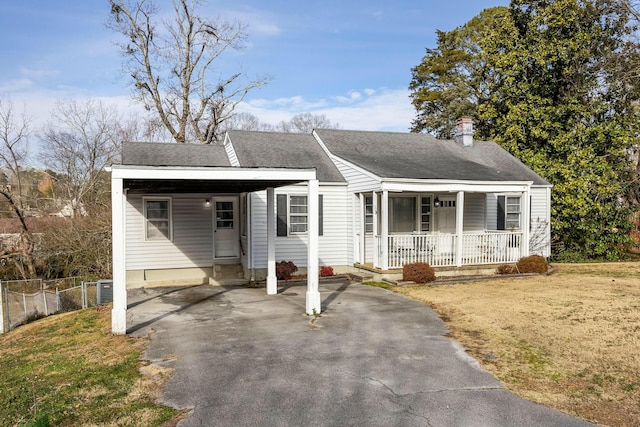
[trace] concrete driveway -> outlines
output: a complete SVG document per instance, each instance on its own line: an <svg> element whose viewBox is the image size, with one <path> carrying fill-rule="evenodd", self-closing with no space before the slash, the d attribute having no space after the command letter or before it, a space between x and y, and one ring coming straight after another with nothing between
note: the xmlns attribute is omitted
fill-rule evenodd
<svg viewBox="0 0 640 427"><path fill-rule="evenodd" d="M320 283L323 312L318 318L304 315L306 286L281 285L277 296L265 296L265 290L234 286L202 286L186 288L161 288L129 291L129 332L133 335L152 335L146 357L155 363L176 369L164 391L163 402L174 407L193 409L178 426L586 426L591 424L524 400L507 391L455 342L444 336L447 330L435 312L422 304L381 289L346 282Z"/></svg>

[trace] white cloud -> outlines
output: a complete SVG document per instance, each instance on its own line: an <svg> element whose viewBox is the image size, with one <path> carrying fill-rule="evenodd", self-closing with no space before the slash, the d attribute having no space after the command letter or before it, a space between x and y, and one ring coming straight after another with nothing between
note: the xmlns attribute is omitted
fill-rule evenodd
<svg viewBox="0 0 640 427"><path fill-rule="evenodd" d="M58 70L44 68L40 68L32 69L33 68L20 67L20 74L27 78L40 79L50 77L55 77L60 74Z"/></svg>
<svg viewBox="0 0 640 427"><path fill-rule="evenodd" d="M362 92L372 94L365 98L361 96L353 96L359 91L351 91L348 97L342 95L331 97L334 103L330 104L325 101L311 102L300 96L270 100L261 99L242 103L238 108L238 111L248 112L258 117L261 121L275 125L281 121L290 119L293 115L305 112L316 114L324 114L334 123L338 123L343 129L362 130L378 130L408 132L415 113L409 99L409 92L405 89L390 90L385 88L378 90L367 89Z"/></svg>
<svg viewBox="0 0 640 427"><path fill-rule="evenodd" d="M33 86L33 80L25 78L20 79L16 79L8 80L4 82L0 82L0 94L8 93L9 94L29 89Z"/></svg>

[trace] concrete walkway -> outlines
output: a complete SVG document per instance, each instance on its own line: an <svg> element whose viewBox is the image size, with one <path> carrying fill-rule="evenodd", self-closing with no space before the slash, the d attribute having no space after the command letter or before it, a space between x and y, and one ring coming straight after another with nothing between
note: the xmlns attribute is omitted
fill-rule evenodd
<svg viewBox="0 0 640 427"><path fill-rule="evenodd" d="M435 312L422 304L381 289L343 282L320 284L323 312L321 317L305 316L305 286L281 286L277 296L265 296L265 290L234 286L202 286L187 288L161 288L129 291L129 334L152 336L146 357L156 363L176 369L164 391L163 403L193 410L178 426L585 426L590 424L524 400L507 391L456 343L443 335L448 331Z"/></svg>

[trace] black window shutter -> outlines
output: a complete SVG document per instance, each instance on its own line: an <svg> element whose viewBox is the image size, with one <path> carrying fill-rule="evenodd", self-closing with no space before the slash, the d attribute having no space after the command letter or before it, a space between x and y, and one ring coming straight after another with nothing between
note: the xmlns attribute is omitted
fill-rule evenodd
<svg viewBox="0 0 640 427"><path fill-rule="evenodd" d="M319 231L319 236L323 236L323 195L319 195L319 204L318 208L319 212L319 223L318 227Z"/></svg>
<svg viewBox="0 0 640 427"><path fill-rule="evenodd" d="M505 196L498 196L497 217L497 229L500 230L505 230Z"/></svg>
<svg viewBox="0 0 640 427"><path fill-rule="evenodd" d="M276 206L277 216L277 236L287 236L287 194L281 194L276 196L277 208Z"/></svg>

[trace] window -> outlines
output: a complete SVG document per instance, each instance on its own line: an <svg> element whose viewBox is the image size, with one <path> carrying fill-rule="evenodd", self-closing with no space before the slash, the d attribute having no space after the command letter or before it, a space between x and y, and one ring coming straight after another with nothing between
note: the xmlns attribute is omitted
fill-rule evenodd
<svg viewBox="0 0 640 427"><path fill-rule="evenodd" d="M276 232L278 236L286 236L290 234L300 234L308 232L308 211L307 196L299 195L294 195L278 194L276 198L277 224ZM323 195L319 195L318 208L319 220L318 227L319 235L323 236Z"/></svg>
<svg viewBox="0 0 640 427"><path fill-rule="evenodd" d="M216 229L235 229L234 218L234 207L232 201L216 201L216 206L215 210L216 216Z"/></svg>
<svg viewBox="0 0 640 427"><path fill-rule="evenodd" d="M416 197L389 197L389 232L394 233L408 233L416 231Z"/></svg>
<svg viewBox="0 0 640 427"><path fill-rule="evenodd" d="M498 198L497 221L497 230L513 230L520 229L521 219L521 196L508 196L500 195Z"/></svg>
<svg viewBox="0 0 640 427"><path fill-rule="evenodd" d="M289 201L289 215L290 233L293 234L307 232L307 196L297 196L291 195Z"/></svg>
<svg viewBox="0 0 640 427"><path fill-rule="evenodd" d="M171 211L171 198L144 198L143 201L144 207L145 229L145 240L172 240Z"/></svg>
<svg viewBox="0 0 640 427"><path fill-rule="evenodd" d="M421 220L421 225L420 229L422 232L426 232L430 231L431 217L431 196L422 196L421 199L421 212L420 216Z"/></svg>
<svg viewBox="0 0 640 427"><path fill-rule="evenodd" d="M520 197L512 197L510 196L506 198L506 228L509 230L516 229L520 229L520 218L521 214Z"/></svg>
<svg viewBox="0 0 640 427"><path fill-rule="evenodd" d="M373 233L373 222L374 218L373 207L373 196L365 196L365 233Z"/></svg>

